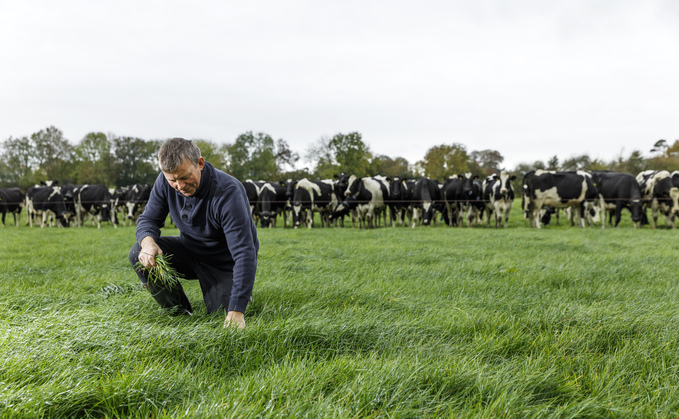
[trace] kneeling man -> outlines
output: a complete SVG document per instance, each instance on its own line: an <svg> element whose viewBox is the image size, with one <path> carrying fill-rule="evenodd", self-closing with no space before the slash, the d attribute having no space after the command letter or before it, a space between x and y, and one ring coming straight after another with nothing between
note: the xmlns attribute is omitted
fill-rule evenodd
<svg viewBox="0 0 679 419"><path fill-rule="evenodd" d="M249 202L244 188L240 181L214 167L202 157L199 148L190 141L180 138L167 140L161 147L158 156L161 172L155 182L145 210L138 220L136 232L137 241L129 252L129 259L133 266L139 261L144 267L155 267L155 255L171 255L170 264L186 279L198 279L208 312L227 310L225 326L234 325L240 328L245 326L244 313L251 297L255 277L259 244L255 225L250 214ZM181 313L192 314L191 305L180 283L170 289L149 282L143 270L135 270L141 281L161 307L175 310ZM168 213L179 230L180 236L161 236L160 229L164 224Z"/></svg>

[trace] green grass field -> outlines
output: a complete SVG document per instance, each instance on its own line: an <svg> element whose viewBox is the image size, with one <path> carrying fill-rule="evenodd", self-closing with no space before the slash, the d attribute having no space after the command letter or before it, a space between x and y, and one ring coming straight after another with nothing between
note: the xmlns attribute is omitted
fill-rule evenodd
<svg viewBox="0 0 679 419"><path fill-rule="evenodd" d="M258 274L245 330L222 329L223 315L207 315L196 280L183 283L197 313L191 317L171 317L161 310L139 283L126 258L134 239L134 227L49 229L7 226L0 231L0 417L373 417L677 417L679 413L679 290L677 283L678 230L632 229L627 212L621 229L573 228L563 225L531 230L515 208L508 230L438 227L362 229L272 229L259 231L261 245ZM168 227L163 234L178 234Z"/></svg>

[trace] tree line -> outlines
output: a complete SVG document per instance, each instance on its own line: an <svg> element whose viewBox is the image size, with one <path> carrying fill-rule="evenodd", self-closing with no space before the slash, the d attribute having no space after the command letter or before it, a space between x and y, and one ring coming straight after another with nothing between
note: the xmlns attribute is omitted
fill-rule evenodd
<svg viewBox="0 0 679 419"><path fill-rule="evenodd" d="M324 135L308 147L302 155L292 149L284 139L275 140L267 133L249 131L239 135L232 143L220 144L209 140L193 139L208 162L242 181L247 179L282 180L288 178L328 179L343 171L360 177L373 175L396 176L407 178L426 176L433 179L443 180L452 175L468 172L484 176L508 169L503 166L504 158L498 150L468 151L465 145L459 143L443 144L429 148L421 161L411 162L403 157L393 157L374 153L359 132L339 133L331 137ZM57 127L51 126L28 136L10 137L2 142L0 152L0 187L18 186L25 189L43 180L53 179L76 184L102 184L113 187L142 183L152 183L158 175L157 151L164 140L153 140L95 132L88 133L77 144L72 144ZM636 174L646 169L671 170L679 169L679 139L672 144L665 140L657 140L646 157L640 150L634 150L626 158L621 154L610 161L595 160L585 154L560 161L556 155L545 161L521 163L511 171L521 173L535 169L568 170L612 170ZM300 160L309 164L299 169Z"/></svg>

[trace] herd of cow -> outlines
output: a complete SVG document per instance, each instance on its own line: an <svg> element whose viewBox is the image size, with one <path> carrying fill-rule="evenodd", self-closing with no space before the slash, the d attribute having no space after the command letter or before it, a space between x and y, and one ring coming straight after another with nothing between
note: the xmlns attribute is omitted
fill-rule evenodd
<svg viewBox="0 0 679 419"><path fill-rule="evenodd" d="M263 228L274 227L278 216L282 216L283 226L313 228L314 214L318 213L322 227L344 225L344 218L350 215L353 227L368 228L391 225L407 225L412 226L436 224L439 218L449 226L462 226L494 221L496 227L506 226L515 196L512 183L517 177L503 171L481 181L478 176L468 173L449 177L443 183L429 178L411 179L378 176L361 178L345 173L326 180L314 181L306 179L271 182L247 180L243 182L248 198L253 218ZM663 215L668 226L674 227L674 220L679 214L679 172L648 170L636 175L607 171L586 171L563 172L537 170L524 174L522 182L522 211L532 227L539 228L550 220L552 214L564 209L573 225L583 226L600 221L605 228L607 214L611 224L618 226L623 208L629 209L635 228L647 222L647 208L652 210L652 226L656 229L659 213ZM55 224L59 226L83 225L88 216L99 228L102 221L110 221L114 227L118 227L118 213L122 216L125 225L134 223L145 209L152 186L139 184L117 189L110 189L103 185L58 185L48 183L30 188L26 193L17 188L0 189L0 210L4 227L6 213L12 213L17 227L22 208L26 208L28 216L27 225L33 225L37 218L41 227Z"/></svg>
<svg viewBox="0 0 679 419"><path fill-rule="evenodd" d="M384 225L407 225L411 226L436 224L438 218L451 226L468 226L485 222L490 225L493 220L496 227L506 226L515 196L512 181L517 178L504 171L499 174L494 174L481 181L478 176L468 173L449 177L443 183L429 178L405 179L378 176L360 178L344 173L327 180L317 181L289 179L283 182L256 182L249 180L244 182L253 215L265 227L273 226L277 215L283 215L283 225L313 227L314 213L319 213L321 226L342 225L346 215L351 214L352 225L369 228ZM522 184L522 210L532 227L539 228L562 208L568 214L572 223L582 227L600 220L603 228L608 214L618 227L622 209L627 208L631 213L635 228L647 222L646 209L652 208L654 229L660 212L664 215L668 225L674 227L674 219L679 213L679 172L647 170L635 177L631 174L607 171L591 171L560 172L538 170L524 174Z"/></svg>
<svg viewBox="0 0 679 419"><path fill-rule="evenodd" d="M118 213L121 213L124 224L135 223L143 211L150 195L151 189L150 185L137 184L117 189L110 189L103 185L79 185L67 184L58 187L58 182L47 181L28 189L25 194L20 188L0 189L0 211L2 215L2 224L5 225L5 217L8 212L13 214L15 227L19 225L21 211L25 206L28 217L26 224L32 226L36 223L42 227L51 226L68 227L73 223L78 226L83 226L86 218L91 218L93 223L100 228L103 221L110 221L114 227L118 227Z"/></svg>

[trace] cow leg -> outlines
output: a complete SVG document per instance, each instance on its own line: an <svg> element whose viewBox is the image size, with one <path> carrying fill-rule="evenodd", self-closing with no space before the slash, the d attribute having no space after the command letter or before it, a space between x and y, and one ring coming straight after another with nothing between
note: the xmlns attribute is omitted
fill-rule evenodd
<svg viewBox="0 0 679 419"><path fill-rule="evenodd" d="M620 201L618 201L617 203L616 201L615 216L615 222L614 227L617 229L621 220L621 215L622 209L624 204Z"/></svg>

